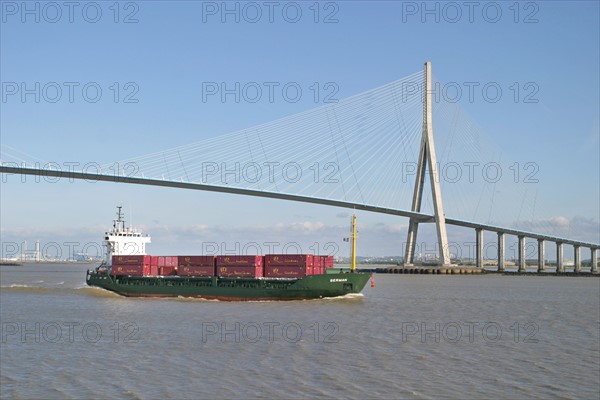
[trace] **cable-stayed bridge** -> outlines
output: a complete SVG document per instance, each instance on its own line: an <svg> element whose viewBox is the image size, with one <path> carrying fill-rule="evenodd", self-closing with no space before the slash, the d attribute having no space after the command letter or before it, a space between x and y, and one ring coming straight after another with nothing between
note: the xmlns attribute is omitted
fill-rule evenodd
<svg viewBox="0 0 600 400"><path fill-rule="evenodd" d="M526 270L526 240L536 240L538 252L538 271L545 271L545 242L556 243L557 272L563 272L563 245L574 246L574 272L581 271L581 248L590 249L591 271L596 273L598 244L556 235L550 227L541 226L539 232L497 226L492 220L518 219L536 211L537 193L530 183L536 183L536 163L510 163L498 148L490 145L475 124L454 104L442 101L431 74L431 63L425 63L425 69L388 84L330 104L257 126L207 140L105 165L89 164L68 170L43 167L3 150L1 173L137 184L228 193L326 205L406 217L410 219L404 262L410 265L415 261L415 248L419 223L434 223L436 228L439 264L451 265L451 251L446 232L446 224L475 229L476 267L483 267L483 232L497 233L497 263L499 271L505 268L505 235L518 237L518 266L520 273ZM434 125L436 131L446 135L441 143L434 144ZM453 210L447 214L462 217L449 218L444 210Z"/></svg>

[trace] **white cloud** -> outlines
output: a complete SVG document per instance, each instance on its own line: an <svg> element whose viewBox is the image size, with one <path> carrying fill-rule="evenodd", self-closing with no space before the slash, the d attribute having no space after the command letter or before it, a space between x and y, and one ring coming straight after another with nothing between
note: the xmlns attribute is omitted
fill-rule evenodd
<svg viewBox="0 0 600 400"><path fill-rule="evenodd" d="M594 242L600 242L600 224L596 219L581 216L577 216L570 218L563 216L554 216L549 218L543 219L523 221L517 221L512 224L512 228L528 231L579 240Z"/></svg>

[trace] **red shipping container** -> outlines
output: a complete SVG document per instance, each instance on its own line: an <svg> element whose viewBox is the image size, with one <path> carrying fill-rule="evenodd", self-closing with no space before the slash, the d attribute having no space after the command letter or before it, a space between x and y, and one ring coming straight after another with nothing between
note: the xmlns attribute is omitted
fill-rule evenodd
<svg viewBox="0 0 600 400"><path fill-rule="evenodd" d="M111 271L112 275L116 275L120 276L125 275L133 275L140 276L144 275L144 266L140 265L132 265L128 264L122 265L118 265L113 264Z"/></svg>
<svg viewBox="0 0 600 400"><path fill-rule="evenodd" d="M274 278L300 278L304 277L309 274L307 272L307 267L299 266L265 266L265 277Z"/></svg>
<svg viewBox="0 0 600 400"><path fill-rule="evenodd" d="M150 265L158 267L159 261L160 256L151 256L150 261Z"/></svg>
<svg viewBox="0 0 600 400"><path fill-rule="evenodd" d="M178 275L183 276L214 276L215 270L214 265L208 266L189 266L181 265L178 269Z"/></svg>
<svg viewBox="0 0 600 400"><path fill-rule="evenodd" d="M202 266L207 267L214 266L215 260L215 256L178 256L178 266Z"/></svg>
<svg viewBox="0 0 600 400"><path fill-rule="evenodd" d="M261 277L263 276L263 266L254 266L250 267L244 266L217 266L216 269L217 276L222 277L244 277L248 278Z"/></svg>
<svg viewBox="0 0 600 400"><path fill-rule="evenodd" d="M223 256L216 256L216 263L217 267L222 266L245 266L250 267L263 265L263 256L245 255L234 255L232 256L227 255Z"/></svg>
<svg viewBox="0 0 600 400"><path fill-rule="evenodd" d="M151 256L147 255L116 255L112 257L112 265L149 265L150 263Z"/></svg>
<svg viewBox="0 0 600 400"><path fill-rule="evenodd" d="M177 267L178 265L178 256L167 256L166 259L166 265L164 266L170 266Z"/></svg>
<svg viewBox="0 0 600 400"><path fill-rule="evenodd" d="M321 256L321 257L323 260L325 268L333 268L334 266L334 257L332 256Z"/></svg>
<svg viewBox="0 0 600 400"><path fill-rule="evenodd" d="M173 267L177 266L178 258L177 256L158 256L158 266L161 267Z"/></svg>
<svg viewBox="0 0 600 400"><path fill-rule="evenodd" d="M162 267L158 267L159 271L159 275L162 276L176 275L177 273L177 271L175 267L173 266L160 266Z"/></svg>
<svg viewBox="0 0 600 400"><path fill-rule="evenodd" d="M314 256L310 254L284 255L286 254L275 254L271 255L265 255L265 265L268 266L312 266L314 262Z"/></svg>

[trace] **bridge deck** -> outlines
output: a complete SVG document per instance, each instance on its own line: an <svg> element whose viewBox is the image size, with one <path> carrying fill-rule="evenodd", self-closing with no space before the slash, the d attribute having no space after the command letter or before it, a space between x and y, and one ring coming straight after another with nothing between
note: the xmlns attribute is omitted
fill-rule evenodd
<svg viewBox="0 0 600 400"><path fill-rule="evenodd" d="M100 181L135 184L217 192L277 199L347 208L372 212L418 219L421 222L434 222L434 216L427 214L381 207L337 200L315 198L291 194L271 192L249 189L184 182L171 181L127 176L119 176L72 171L53 170L8 166L2 165L0 169L0 173L66 178L93 181ZM450 218L446 218L446 223L452 225L532 238L594 249L600 249L600 244L581 241L507 228Z"/></svg>

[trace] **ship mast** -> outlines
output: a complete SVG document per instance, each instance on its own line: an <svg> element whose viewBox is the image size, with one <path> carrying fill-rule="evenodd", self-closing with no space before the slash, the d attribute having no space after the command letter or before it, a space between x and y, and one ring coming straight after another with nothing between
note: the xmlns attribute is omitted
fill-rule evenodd
<svg viewBox="0 0 600 400"><path fill-rule="evenodd" d="M356 216L354 213L352 217L351 236L351 271L355 271L356 269L356 240L357 236L356 227Z"/></svg>
<svg viewBox="0 0 600 400"><path fill-rule="evenodd" d="M122 210L122 206L117 206L117 220L114 220L114 222L113 227L117 230L125 231L125 222L123 218Z"/></svg>

